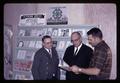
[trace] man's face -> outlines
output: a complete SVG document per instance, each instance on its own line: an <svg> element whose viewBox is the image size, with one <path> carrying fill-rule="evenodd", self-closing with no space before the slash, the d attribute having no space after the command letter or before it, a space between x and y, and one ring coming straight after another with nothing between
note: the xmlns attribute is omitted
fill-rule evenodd
<svg viewBox="0 0 120 83"><path fill-rule="evenodd" d="M94 48L97 44L96 43L96 37L91 36L93 35L88 35L88 40L89 44L93 46Z"/></svg>
<svg viewBox="0 0 120 83"><path fill-rule="evenodd" d="M77 47L81 44L81 40L79 39L81 39L79 35L77 33L73 33L75 34L72 34L71 39L71 41L75 47Z"/></svg>
<svg viewBox="0 0 120 83"><path fill-rule="evenodd" d="M51 49L53 44L52 39L50 38L46 38L45 40L44 38L43 46L48 49Z"/></svg>

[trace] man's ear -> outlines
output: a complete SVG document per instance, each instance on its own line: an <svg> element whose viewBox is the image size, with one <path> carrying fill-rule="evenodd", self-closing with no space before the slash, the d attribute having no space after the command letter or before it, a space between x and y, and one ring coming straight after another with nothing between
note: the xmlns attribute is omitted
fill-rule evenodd
<svg viewBox="0 0 120 83"><path fill-rule="evenodd" d="M44 46L44 42L42 42L42 46Z"/></svg>
<svg viewBox="0 0 120 83"><path fill-rule="evenodd" d="M97 37L95 37L97 42L98 41L101 40Z"/></svg>

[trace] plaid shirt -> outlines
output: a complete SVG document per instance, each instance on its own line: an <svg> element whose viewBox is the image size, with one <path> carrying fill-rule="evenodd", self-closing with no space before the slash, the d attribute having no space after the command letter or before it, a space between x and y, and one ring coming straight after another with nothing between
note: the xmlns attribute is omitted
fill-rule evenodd
<svg viewBox="0 0 120 83"><path fill-rule="evenodd" d="M98 79L98 80L109 79L110 74L111 70L112 59L112 55L111 51L109 47L105 42L106 41L104 41L100 42L100 43L96 45L94 50L92 59L90 65L90 67L95 67L100 69L100 71L99 75L95 76L91 76L91 79L95 80Z"/></svg>

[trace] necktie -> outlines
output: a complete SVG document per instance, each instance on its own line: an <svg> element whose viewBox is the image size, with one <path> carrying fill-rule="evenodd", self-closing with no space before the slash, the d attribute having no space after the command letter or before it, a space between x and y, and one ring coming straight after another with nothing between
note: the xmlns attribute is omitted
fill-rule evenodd
<svg viewBox="0 0 120 83"><path fill-rule="evenodd" d="M49 48L49 53L52 58L52 53L50 49Z"/></svg>
<svg viewBox="0 0 120 83"><path fill-rule="evenodd" d="M77 55L78 48L77 48L74 54L75 55Z"/></svg>

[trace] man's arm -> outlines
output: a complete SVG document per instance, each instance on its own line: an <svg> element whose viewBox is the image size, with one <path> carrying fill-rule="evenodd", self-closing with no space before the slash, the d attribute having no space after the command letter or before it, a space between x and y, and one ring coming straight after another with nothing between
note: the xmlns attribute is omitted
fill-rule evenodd
<svg viewBox="0 0 120 83"><path fill-rule="evenodd" d="M71 70L75 73L77 74L82 73L89 75L98 75L100 73L100 69L96 68L79 68L79 67L74 65L74 66L71 67Z"/></svg>
<svg viewBox="0 0 120 83"><path fill-rule="evenodd" d="M35 80L39 80L40 79L39 76L39 70L38 72L39 66L39 59L37 53L36 53L34 57L34 58L31 71L32 71L33 79Z"/></svg>

